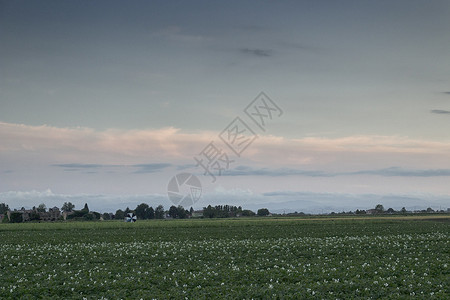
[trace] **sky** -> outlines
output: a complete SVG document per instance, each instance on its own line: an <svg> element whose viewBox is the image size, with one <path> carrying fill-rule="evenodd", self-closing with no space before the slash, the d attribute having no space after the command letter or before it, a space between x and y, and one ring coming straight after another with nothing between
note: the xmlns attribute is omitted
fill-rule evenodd
<svg viewBox="0 0 450 300"><path fill-rule="evenodd" d="M229 204L251 209L266 207L275 212L301 211L314 213L372 208L379 203L395 209L450 208L450 41L450 3L446 1L91 1L0 1L0 200L13 208L30 207L45 203L49 208L70 201L80 208L87 202L90 208L100 211L113 211L142 204L172 206L167 193L168 181L179 173L195 174L201 181L202 195L192 206L199 209L210 204ZM229 162L214 179L197 162L211 145L220 151L221 163ZM226 144L237 128L245 128L253 139L238 155ZM255 105L265 117L252 115ZM258 127L257 121L265 120L264 127Z"/></svg>

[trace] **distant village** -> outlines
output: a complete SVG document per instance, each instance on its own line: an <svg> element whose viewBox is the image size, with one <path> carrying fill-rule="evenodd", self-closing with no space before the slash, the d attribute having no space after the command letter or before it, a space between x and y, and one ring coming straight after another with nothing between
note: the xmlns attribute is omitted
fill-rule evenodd
<svg viewBox="0 0 450 300"><path fill-rule="evenodd" d="M81 210L75 210L75 205L69 202L65 202L61 209L56 206L48 209L44 204L28 209L23 208L10 210L8 205L4 203L0 203L0 223L44 222L65 221L93 221L116 220L127 220L127 217L132 216L136 219L173 219L196 218L217 218L265 216L307 216L312 214L300 212L277 214L273 214L266 208L258 209L256 213L251 210L244 209L240 206L220 205L213 206L209 205L201 210L187 210L181 206L171 206L168 211L161 205L154 208L144 203L140 204L133 211L127 207L125 210L118 209L115 213L99 213L94 211L90 211L87 202ZM404 207L397 211L391 208L385 209L380 203L373 209L351 211L333 212L319 215L375 215L398 214L416 214L420 213L425 214L450 213L450 208L443 210L435 210L431 208L411 211Z"/></svg>
<svg viewBox="0 0 450 300"><path fill-rule="evenodd" d="M39 211L36 209L22 209L18 210L16 209L12 211L8 210L5 214L0 214L0 220L6 219L9 220L20 220L20 222L39 221L50 221L67 220L67 216L73 212L69 212L61 211L58 207L54 207L44 211Z"/></svg>

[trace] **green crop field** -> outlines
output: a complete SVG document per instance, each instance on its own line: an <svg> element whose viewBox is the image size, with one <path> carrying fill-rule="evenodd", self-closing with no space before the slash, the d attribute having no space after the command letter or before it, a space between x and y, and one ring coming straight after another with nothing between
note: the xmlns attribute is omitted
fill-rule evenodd
<svg viewBox="0 0 450 300"><path fill-rule="evenodd" d="M60 298L87 299L168 299L208 299L213 298L246 299L272 298L276 299L321 298L339 299L358 298L411 298L450 299L450 224L448 218L407 218L297 219L252 218L254 219L144 221L135 223L111 222L16 224L0 224L0 299Z"/></svg>

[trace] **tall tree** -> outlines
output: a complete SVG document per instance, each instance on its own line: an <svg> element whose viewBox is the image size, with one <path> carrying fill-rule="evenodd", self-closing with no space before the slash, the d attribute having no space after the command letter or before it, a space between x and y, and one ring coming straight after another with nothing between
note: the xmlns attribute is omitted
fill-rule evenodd
<svg viewBox="0 0 450 300"><path fill-rule="evenodd" d="M120 209L118 209L115 214L115 219L124 219L125 215L124 211Z"/></svg>
<svg viewBox="0 0 450 300"><path fill-rule="evenodd" d="M260 208L262 209L258 209L257 214L259 216L268 216L270 213L268 209L266 208Z"/></svg>
<svg viewBox="0 0 450 300"><path fill-rule="evenodd" d="M9 206L8 205L4 203L0 203L0 214L4 214L9 210Z"/></svg>
<svg viewBox="0 0 450 300"><path fill-rule="evenodd" d="M155 218L158 219L163 219L164 217L164 207L161 205L160 205L156 208L155 213Z"/></svg>
<svg viewBox="0 0 450 300"><path fill-rule="evenodd" d="M178 217L178 210L176 206L172 205L169 209L169 213L168 213L170 217L174 218L174 219Z"/></svg>
<svg viewBox="0 0 450 300"><path fill-rule="evenodd" d="M135 210L135 215L140 219L148 219L147 211L149 208L148 204L142 203L138 205Z"/></svg>
<svg viewBox="0 0 450 300"><path fill-rule="evenodd" d="M177 214L178 218L183 219L187 217L189 213L189 211L185 210L180 204L177 208Z"/></svg>
<svg viewBox="0 0 450 300"><path fill-rule="evenodd" d="M155 212L153 208L154 207L149 207L147 211L147 215L148 219L154 219L155 217Z"/></svg>
<svg viewBox="0 0 450 300"><path fill-rule="evenodd" d="M383 213L384 211L384 206L381 204L377 204L375 207L376 212L379 213Z"/></svg>
<svg viewBox="0 0 450 300"><path fill-rule="evenodd" d="M207 206L209 207L204 207L203 210L203 216L207 218L214 218L216 216L216 212L215 208L214 208L210 205Z"/></svg>
<svg viewBox="0 0 450 300"><path fill-rule="evenodd" d="M89 213L89 210L88 205L86 202L82 210L81 211L85 213Z"/></svg>
<svg viewBox="0 0 450 300"><path fill-rule="evenodd" d="M37 211L40 212L46 212L46 205L43 203L42 203L38 206Z"/></svg>
<svg viewBox="0 0 450 300"><path fill-rule="evenodd" d="M62 205L61 210L65 212L69 212L73 211L73 210L75 207L75 205L70 202L64 202L63 207Z"/></svg>

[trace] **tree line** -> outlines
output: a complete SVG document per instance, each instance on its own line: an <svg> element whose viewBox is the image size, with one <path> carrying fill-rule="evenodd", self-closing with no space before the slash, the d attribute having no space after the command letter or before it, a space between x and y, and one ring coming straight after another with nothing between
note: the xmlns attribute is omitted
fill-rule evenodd
<svg viewBox="0 0 450 300"><path fill-rule="evenodd" d="M269 209L265 208L258 209L256 214L252 211L247 209L243 210L241 206L235 207L237 206L221 205L213 206L209 205L203 208L203 217L208 218L223 218L243 216L256 216L254 215L262 216L266 216L270 215Z"/></svg>
<svg viewBox="0 0 450 300"><path fill-rule="evenodd" d="M129 213L133 213L140 220L173 218L171 219L182 219L194 217L209 218L225 218L238 217L267 216L272 215L267 208L258 209L256 213L252 210L244 209L240 206L220 205L203 207L203 210L195 212L192 207L188 210L181 206L172 206L166 211L163 205L159 205L154 208L145 203L138 204L135 209L126 208L125 210L119 209L114 213L101 213L89 210L87 202L81 210L75 210L75 205L70 202L65 202L61 208L63 214L56 218L50 220L71 220L76 221L80 220L84 221L95 220L122 220L126 218ZM10 222L19 223L25 221L34 221L49 220L47 213L53 210L51 207L48 211L44 202L30 210L26 210L23 206L20 210L16 210L11 211L8 205L4 203L0 203L0 215L4 216L2 222ZM372 209L351 211L331 212L330 215L341 214L363 215L368 214L395 214L418 213L444 213L443 210L436 211L431 208L418 211L407 211L405 207L397 211L391 208L385 209L382 204L378 204ZM295 216L306 215L304 212L296 213L292 213L282 214L282 216ZM9 215L10 219L6 216L8 211L10 211ZM24 213L26 213L26 217L24 220Z"/></svg>
<svg viewBox="0 0 450 300"><path fill-rule="evenodd" d="M75 205L70 202L64 202L61 208L63 215L59 216L59 220L82 220L86 221L93 220L123 220L131 213L141 220L170 218L175 219L181 219L194 217L215 218L224 218L244 216L266 216L271 214L267 208L259 209L256 213L250 210L244 209L240 206L220 205L203 207L203 211L195 212L192 207L188 210L181 206L176 206L172 205L167 211L162 204L154 208L145 203L141 203L134 209L127 208L123 210L119 209L114 213L110 213L106 212L102 214L94 211L90 211L87 202L81 210L75 210ZM18 223L24 221L40 221L42 214L47 212L47 206L43 203L36 207L34 207L30 210L26 210L23 206L19 211L15 210L10 213L11 221L4 218L3 222L11 222ZM4 203L0 203L0 214L5 215L10 210L8 205ZM27 214L27 220L22 219L25 211Z"/></svg>

